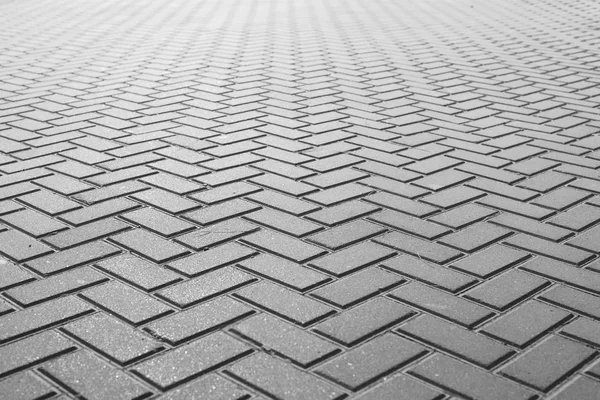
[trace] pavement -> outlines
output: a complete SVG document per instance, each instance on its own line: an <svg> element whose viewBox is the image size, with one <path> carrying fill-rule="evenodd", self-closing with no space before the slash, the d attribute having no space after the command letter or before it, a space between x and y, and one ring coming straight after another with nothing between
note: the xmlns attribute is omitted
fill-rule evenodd
<svg viewBox="0 0 600 400"><path fill-rule="evenodd" d="M600 2L583 0L0 0L0 399L286 399L437 400L600 399L600 22Z"/></svg>

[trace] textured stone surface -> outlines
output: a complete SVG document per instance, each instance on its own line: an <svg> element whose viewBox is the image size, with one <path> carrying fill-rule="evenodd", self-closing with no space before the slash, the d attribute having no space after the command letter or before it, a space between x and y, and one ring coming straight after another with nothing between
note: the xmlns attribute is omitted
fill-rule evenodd
<svg viewBox="0 0 600 400"><path fill-rule="evenodd" d="M317 399L596 399L597 395L600 309L600 91L597 18L600 4L592 0L393 0L134 1L130 0L0 0L0 364L0 397L12 398Z"/></svg>

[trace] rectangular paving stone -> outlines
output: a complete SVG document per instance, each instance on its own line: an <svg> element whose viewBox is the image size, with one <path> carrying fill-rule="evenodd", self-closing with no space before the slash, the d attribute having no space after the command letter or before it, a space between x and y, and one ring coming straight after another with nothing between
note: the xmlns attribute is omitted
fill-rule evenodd
<svg viewBox="0 0 600 400"><path fill-rule="evenodd" d="M228 380L214 373L199 379L194 380L188 384L169 391L161 397L165 400L183 400L197 398L201 398L207 400L236 399L242 399L247 398L250 394L243 388L239 385Z"/></svg>
<svg viewBox="0 0 600 400"><path fill-rule="evenodd" d="M510 381L444 355L437 354L410 369L411 374L430 383L464 397L475 399L498 400L512 399L517 400L529 400L535 398L534 392Z"/></svg>
<svg viewBox="0 0 600 400"><path fill-rule="evenodd" d="M397 331L468 361L487 369L491 369L499 363L511 356L515 353L511 348L472 331L464 329L441 319L427 315L422 315L398 327Z"/></svg>
<svg viewBox="0 0 600 400"><path fill-rule="evenodd" d="M159 173L149 176L143 177L140 181L151 185L174 193L178 195L184 195L198 191L204 188L204 186L179 177L171 174L163 173Z"/></svg>
<svg viewBox="0 0 600 400"><path fill-rule="evenodd" d="M27 307L78 291L82 290L91 286L108 281L108 277L88 267L84 267L79 269L68 271L52 277L19 286L5 292L5 296L22 306Z"/></svg>
<svg viewBox="0 0 600 400"><path fill-rule="evenodd" d="M429 220L454 229L460 229L476 222L478 222L496 213L496 211L471 203L469 203L429 218Z"/></svg>
<svg viewBox="0 0 600 400"><path fill-rule="evenodd" d="M193 201L162 189L154 188L153 189L141 191L130 195L131 198L150 205L153 207L172 214L176 214L192 210L201 206L199 203Z"/></svg>
<svg viewBox="0 0 600 400"><path fill-rule="evenodd" d="M459 187L451 188L425 197L419 200L432 206L447 209L452 208L472 201L487 195L485 193L471 188L461 186Z"/></svg>
<svg viewBox="0 0 600 400"><path fill-rule="evenodd" d="M365 242L337 251L315 260L309 262L309 265L320 270L338 277L343 276L363 268L365 268L397 254L396 252L386 247L370 242Z"/></svg>
<svg viewBox="0 0 600 400"><path fill-rule="evenodd" d="M580 314L589 316L593 318L600 319L600 297L568 287L559 285L540 295L539 298L545 301L563 308L574 311Z"/></svg>
<svg viewBox="0 0 600 400"><path fill-rule="evenodd" d="M251 348L239 341L221 332L217 332L178 348L159 355L149 360L136 365L132 371L159 388L166 390L178 385L215 370L252 352Z"/></svg>
<svg viewBox="0 0 600 400"><path fill-rule="evenodd" d="M595 321L585 318L579 318L568 324L560 331L561 334L597 347L600 345L600 322Z"/></svg>
<svg viewBox="0 0 600 400"><path fill-rule="evenodd" d="M489 310L474 303L438 290L430 288L420 283L412 282L397 289L391 292L389 296L423 310L427 312L441 317L468 328L471 328L496 315Z"/></svg>
<svg viewBox="0 0 600 400"><path fill-rule="evenodd" d="M72 351L76 349L75 343L53 331L50 331L38 334L13 343L0 348L0 378L16 372L30 367Z"/></svg>
<svg viewBox="0 0 600 400"><path fill-rule="evenodd" d="M185 221L176 218L148 207L143 208L120 215L125 220L149 230L162 236L168 237L178 235L186 232L195 229L195 226Z"/></svg>
<svg viewBox="0 0 600 400"><path fill-rule="evenodd" d="M489 195L476 201L477 203L491 208L537 220L541 220L553 215L556 211L551 210L528 203L524 203L519 201L500 197L500 196Z"/></svg>
<svg viewBox="0 0 600 400"><path fill-rule="evenodd" d="M525 273L519 270L511 270L470 290L463 296L492 308L502 311L531 296L535 293L550 285L550 281L544 279L531 274Z"/></svg>
<svg viewBox="0 0 600 400"><path fill-rule="evenodd" d="M537 254L576 265L581 265L588 261L594 257L593 253L591 253L568 246L537 238L529 235L521 234L517 234L507 239L504 243L508 244L514 247L518 248Z"/></svg>
<svg viewBox="0 0 600 400"><path fill-rule="evenodd" d="M50 397L58 393L57 391L30 372L22 372L5 379L0 382L0 398L19 400L36 399L42 399Z"/></svg>
<svg viewBox="0 0 600 400"><path fill-rule="evenodd" d="M141 256L147 258L156 263L162 263L167 262L173 259L191 253L188 249L180 245L162 238L142 229L135 229L111 237L110 239L116 243Z"/></svg>
<svg viewBox="0 0 600 400"><path fill-rule="evenodd" d="M102 238L130 229L132 227L126 223L114 218L108 218L94 222L64 231L43 238L43 241L62 250L88 242Z"/></svg>
<svg viewBox="0 0 600 400"><path fill-rule="evenodd" d="M323 229L323 227L319 225L285 213L266 208L262 209L246 215L244 218L255 223L266 226L272 229L277 230L292 236L301 237L317 232Z"/></svg>
<svg viewBox="0 0 600 400"><path fill-rule="evenodd" d="M596 273L588 270L575 267L553 260L542 257L537 257L522 265L520 268L539 275L565 283L569 285L600 294L600 276Z"/></svg>
<svg viewBox="0 0 600 400"><path fill-rule="evenodd" d="M333 400L345 398L346 394L326 381L305 372L275 358L262 353L257 353L228 367L226 373L245 383L249 386L273 398L283 398L291 400L316 399Z"/></svg>
<svg viewBox="0 0 600 400"><path fill-rule="evenodd" d="M547 222L549 223L564 228L579 232L599 222L600 220L600 208L587 204L583 204L558 215Z"/></svg>
<svg viewBox="0 0 600 400"><path fill-rule="evenodd" d="M257 252L249 247L243 246L235 242L230 242L223 245L201 252L192 255L169 263L168 267L188 277L192 277L229 265L233 264L257 254Z"/></svg>
<svg viewBox="0 0 600 400"><path fill-rule="evenodd" d="M343 354L322 365L315 370L316 373L329 379L353 391L357 391L378 379L427 354L426 348L392 333L387 333Z"/></svg>
<svg viewBox="0 0 600 400"><path fill-rule="evenodd" d="M598 240L597 240L600 235L600 226L596 226L584 232L566 243L571 246L581 249L585 251L600 253L600 246Z"/></svg>
<svg viewBox="0 0 600 400"><path fill-rule="evenodd" d="M303 196L317 191L318 189L313 186L284 177L272 174L265 174L260 176L254 177L249 180L252 183L293 196Z"/></svg>
<svg viewBox="0 0 600 400"><path fill-rule="evenodd" d="M443 264L458 258L464 254L445 246L427 241L399 232L392 232L373 239L374 242L380 244L403 251L404 252L436 263Z"/></svg>
<svg viewBox="0 0 600 400"><path fill-rule="evenodd" d="M309 244L297 239L282 234L267 230L260 231L243 237L240 240L245 243L263 250L273 253L282 257L298 263L303 263L327 253L326 251L319 247Z"/></svg>
<svg viewBox="0 0 600 400"><path fill-rule="evenodd" d="M235 296L252 304L260 308L271 312L285 319L304 327L310 325L335 313L335 310L319 302L274 284L269 283L265 281L261 281L251 286L242 289L236 292Z"/></svg>
<svg viewBox="0 0 600 400"><path fill-rule="evenodd" d="M532 219L505 213L503 213L488 220L488 222L502 226L511 230L525 233L531 235L558 242L574 234L571 231L558 227L544 223L542 223Z"/></svg>
<svg viewBox="0 0 600 400"><path fill-rule="evenodd" d="M271 190L263 190L262 192L256 193L246 197L247 199L260 204L297 216L305 215L306 214L319 209L320 207L305 201L293 197L287 196Z"/></svg>
<svg viewBox="0 0 600 400"><path fill-rule="evenodd" d="M332 279L328 276L294 262L267 254L260 254L258 256L238 262L238 266L256 275L258 275L299 291L306 291Z"/></svg>
<svg viewBox="0 0 600 400"><path fill-rule="evenodd" d="M575 399L592 398L598 394L600 390L600 384L595 380L583 376L579 376L572 381L567 387L555 396L553 400L562 400Z"/></svg>
<svg viewBox="0 0 600 400"><path fill-rule="evenodd" d="M323 225L332 226L338 225L370 214L380 210L380 208L360 201L351 201L314 212L307 215L305 218L319 223Z"/></svg>
<svg viewBox="0 0 600 400"><path fill-rule="evenodd" d="M358 400L436 400L443 396L440 392L433 389L421 383L402 374L398 374L385 380L382 384L378 385L355 398Z"/></svg>
<svg viewBox="0 0 600 400"><path fill-rule="evenodd" d="M40 190L39 187L32 184L28 182L18 184L9 186L0 189L0 200L4 200L24 195Z"/></svg>
<svg viewBox="0 0 600 400"><path fill-rule="evenodd" d="M101 259L109 257L119 253L120 249L101 241L99 241L72 248L30 261L26 261L25 265L40 274L45 275L50 275L62 272L66 270L97 261Z"/></svg>
<svg viewBox="0 0 600 400"><path fill-rule="evenodd" d="M129 180L141 178L150 175L155 174L158 172L145 166L137 166L135 167L127 168L94 176L86 179L86 181L99 186L105 186L118 183Z"/></svg>
<svg viewBox="0 0 600 400"><path fill-rule="evenodd" d="M153 337L170 344L176 346L212 331L217 330L255 313L253 309L237 301L225 296L222 296L215 299L181 312L162 318L158 321L152 322L144 327L144 330L150 333Z"/></svg>
<svg viewBox="0 0 600 400"><path fill-rule="evenodd" d="M377 297L349 310L344 311L320 323L314 327L314 331L334 341L349 347L353 346L392 326L409 317L415 313L413 310L399 303L383 297Z"/></svg>
<svg viewBox="0 0 600 400"><path fill-rule="evenodd" d="M482 222L471 226L460 231L447 235L439 240L439 242L462 251L472 253L511 235L512 232L502 227Z"/></svg>
<svg viewBox="0 0 600 400"><path fill-rule="evenodd" d="M0 254L1 254L16 262L24 262L53 252L51 248L27 235L14 230L8 230L4 232L0 232Z"/></svg>
<svg viewBox="0 0 600 400"><path fill-rule="evenodd" d="M451 230L442 226L414 217L393 211L389 210L384 210L370 216L369 220L385 225L389 226L397 230L403 231L414 235L423 237L427 239L432 240L451 232Z"/></svg>
<svg viewBox="0 0 600 400"><path fill-rule="evenodd" d="M0 290L5 290L23 284L33 281L36 279L34 275L28 271L4 259L0 258Z"/></svg>
<svg viewBox="0 0 600 400"><path fill-rule="evenodd" d="M259 210L261 207L252 203L239 199L236 199L219 204L210 206L184 214L183 216L188 219L201 225L208 225L213 224Z"/></svg>
<svg viewBox="0 0 600 400"><path fill-rule="evenodd" d="M205 301L253 282L257 280L254 276L228 266L208 273L200 277L177 284L165 289L163 289L156 293L157 297L183 308Z"/></svg>
<svg viewBox="0 0 600 400"><path fill-rule="evenodd" d="M136 193L149 189L150 187L137 181L126 181L126 182L108 186L97 189L91 190L76 194L72 198L85 204L90 205Z"/></svg>
<svg viewBox="0 0 600 400"><path fill-rule="evenodd" d="M60 215L58 218L73 225L78 226L122 213L139 207L139 204L123 198L117 198L100 203Z"/></svg>
<svg viewBox="0 0 600 400"><path fill-rule="evenodd" d="M254 185L251 185L245 182L234 182L211 189L191 194L190 197L205 204L214 204L240 197L249 195L253 193L260 192L262 189Z"/></svg>
<svg viewBox="0 0 600 400"><path fill-rule="evenodd" d="M495 245L457 261L453 262L450 267L476 276L482 278L487 278L491 276L507 269L529 258L529 254L522 251L505 246L499 245Z"/></svg>
<svg viewBox="0 0 600 400"><path fill-rule="evenodd" d="M122 322L103 313L97 313L62 326L61 330L70 336L74 338L114 361L122 365L133 363L165 348L149 336L145 335Z"/></svg>
<svg viewBox="0 0 600 400"><path fill-rule="evenodd" d="M348 308L361 301L365 300L406 281L395 274L390 273L378 268L369 268L338 280L311 292L312 296L341 308Z"/></svg>
<svg viewBox="0 0 600 400"><path fill-rule="evenodd" d="M71 296L67 296L36 306L27 309L14 312L0 318L0 343L1 343L39 331L84 315L95 311L93 308L78 298Z"/></svg>
<svg viewBox="0 0 600 400"><path fill-rule="evenodd" d="M339 250L339 249L373 237L387 231L387 229L379 225L362 220L359 220L347 223L310 236L307 240L333 250Z"/></svg>
<svg viewBox="0 0 600 400"><path fill-rule="evenodd" d="M53 380L66 387L69 392L91 400L97 400L109 398L117 400L124 400L147 397L153 393L138 382L96 356L87 351L79 351L59 358L43 365L41 371Z"/></svg>
<svg viewBox="0 0 600 400"><path fill-rule="evenodd" d="M20 197L17 199L21 202L52 216L83 207L80 204L46 190L41 190Z"/></svg>
<svg viewBox="0 0 600 400"><path fill-rule="evenodd" d="M427 262L421 259L403 254L395 258L382 262L382 266L387 269L445 290L455 293L478 282L477 280L466 275L454 271L442 266Z"/></svg>
<svg viewBox="0 0 600 400"><path fill-rule="evenodd" d="M537 345L531 350L500 370L502 374L526 385L546 393L573 374L581 367L597 355L597 351L574 341L557 336L553 336Z"/></svg>
<svg viewBox="0 0 600 400"><path fill-rule="evenodd" d="M223 222L219 223L176 237L175 241L195 250L204 250L238 238L257 231L261 228L257 226L241 219L231 219Z"/></svg>
<svg viewBox="0 0 600 400"><path fill-rule="evenodd" d="M134 256L130 254L124 254L95 264L100 269L145 291L153 291L176 282L183 280L183 277L167 269Z"/></svg>
<svg viewBox="0 0 600 400"><path fill-rule="evenodd" d="M158 318L173 312L170 307L150 296L142 293L122 283L115 281L110 282L82 292L81 296L90 302L101 308L133 325L140 325Z"/></svg>
<svg viewBox="0 0 600 400"><path fill-rule="evenodd" d="M382 177L373 177L366 178L360 181L360 184L367 186L367 187L377 189L410 199L414 199L425 195L429 193L429 191L416 186Z"/></svg>
<svg viewBox="0 0 600 400"><path fill-rule="evenodd" d="M3 222L20 230L36 238L63 230L68 229L68 226L58 221L38 212L27 209L26 208L25 210L19 211L0 217Z"/></svg>
<svg viewBox="0 0 600 400"><path fill-rule="evenodd" d="M263 313L252 317L234 326L231 331L259 345L270 349L282 357L290 360L294 363L305 368L321 361L339 352L339 348L320 338L316 335L293 326L267 314Z"/></svg>
<svg viewBox="0 0 600 400"><path fill-rule="evenodd" d="M538 193L533 191L508 185L504 183L483 178L479 178L464 184L468 187L495 194L504 197L519 201L526 202L538 196Z"/></svg>
<svg viewBox="0 0 600 400"><path fill-rule="evenodd" d="M548 332L571 318L571 314L555 307L552 307L537 301L531 300L523 304L506 314L493 321L482 328L481 332L486 334L496 339L520 348L524 348L543 336Z"/></svg>
<svg viewBox="0 0 600 400"><path fill-rule="evenodd" d="M329 207L343 202L359 198L367 195L374 191L372 188L354 183L349 183L347 184L324 190L304 197L305 199L325 207Z"/></svg>

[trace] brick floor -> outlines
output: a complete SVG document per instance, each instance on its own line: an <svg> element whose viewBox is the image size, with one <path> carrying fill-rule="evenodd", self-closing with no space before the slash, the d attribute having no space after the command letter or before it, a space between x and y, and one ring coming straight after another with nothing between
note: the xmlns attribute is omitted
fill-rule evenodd
<svg viewBox="0 0 600 400"><path fill-rule="evenodd" d="M0 399L330 399L395 400L522 399L599 400L600 394L600 205L600 2L591 0L0 0Z"/></svg>

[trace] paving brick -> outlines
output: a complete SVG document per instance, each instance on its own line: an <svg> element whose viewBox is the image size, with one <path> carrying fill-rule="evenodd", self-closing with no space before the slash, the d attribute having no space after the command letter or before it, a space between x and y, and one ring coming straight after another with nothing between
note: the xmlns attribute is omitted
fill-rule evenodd
<svg viewBox="0 0 600 400"><path fill-rule="evenodd" d="M494 215L496 212L487 208L475 204L469 203L451 210L433 216L429 220L454 229L460 229Z"/></svg>
<svg viewBox="0 0 600 400"><path fill-rule="evenodd" d="M316 369L317 373L330 379L351 390L356 391L428 353L425 348L391 333L388 333L337 357Z"/></svg>
<svg viewBox="0 0 600 400"><path fill-rule="evenodd" d="M11 313L0 318L0 342L4 342L24 336L81 316L93 312L94 309L81 300L71 296L67 296L27 309Z"/></svg>
<svg viewBox="0 0 600 400"><path fill-rule="evenodd" d="M2 254L14 261L22 262L51 253L53 249L22 233L13 230L9 230L0 233L0 254Z"/></svg>
<svg viewBox="0 0 600 400"><path fill-rule="evenodd" d="M541 257L538 257L520 266L522 269L559 281L563 282L569 285L600 294L600 277L595 272L575 267L553 260Z"/></svg>
<svg viewBox="0 0 600 400"><path fill-rule="evenodd" d="M424 197L421 201L436 207L447 209L470 202L476 199L486 196L485 192L461 186L448 189L447 190Z"/></svg>
<svg viewBox="0 0 600 400"><path fill-rule="evenodd" d="M240 219L231 219L220 223L215 224L206 228L194 231L177 237L175 241L185 245L196 250L204 250L231 240L233 240L261 229L259 227Z"/></svg>
<svg viewBox="0 0 600 400"><path fill-rule="evenodd" d="M379 297L354 308L343 312L315 326L314 331L328 338L347 346L353 346L394 325L414 314L414 311L403 305L385 298Z"/></svg>
<svg viewBox="0 0 600 400"><path fill-rule="evenodd" d="M481 249L510 235L512 232L504 228L486 223L479 223L458 232L446 236L440 239L439 242L466 252L470 252L471 253Z"/></svg>
<svg viewBox="0 0 600 400"><path fill-rule="evenodd" d="M281 231L288 234L296 237L300 237L308 235L323 229L321 226L313 223L285 213L264 208L247 215L244 218L261 225L263 225L275 230Z"/></svg>
<svg viewBox="0 0 600 400"><path fill-rule="evenodd" d="M596 347L600 346L599 334L600 332L600 323L584 318L579 318L564 326L560 332L561 334Z"/></svg>
<svg viewBox="0 0 600 400"><path fill-rule="evenodd" d="M398 327L397 331L442 350L487 369L491 369L515 353L510 347L506 346L477 333L464 329L440 319L427 315L422 315Z"/></svg>
<svg viewBox="0 0 600 400"><path fill-rule="evenodd" d="M373 191L373 189L365 186L354 183L349 183L347 184L324 190L317 193L305 196L305 199L320 205L328 207L350 200L365 196Z"/></svg>
<svg viewBox="0 0 600 400"><path fill-rule="evenodd" d="M303 196L319 190L313 186L284 177L272 174L265 174L250 179L249 181L258 185L284 193L293 196Z"/></svg>
<svg viewBox="0 0 600 400"><path fill-rule="evenodd" d="M228 219L237 217L261 209L261 207L246 201L238 199L235 199L230 201L216 205L214 205L184 214L184 217L194 222L204 225L208 225L220 222Z"/></svg>
<svg viewBox="0 0 600 400"><path fill-rule="evenodd" d="M520 348L524 348L546 334L551 330L555 328L571 318L572 315L560 309L543 304L539 302L531 300L526 302L521 306L491 322L482 329L481 332L499 340L513 345Z"/></svg>
<svg viewBox="0 0 600 400"><path fill-rule="evenodd" d="M559 392L556 396L552 397L553 400L561 400L576 399L593 398L600 393L600 384L596 381L592 379L582 376L576 378L565 388Z"/></svg>
<svg viewBox="0 0 600 400"><path fill-rule="evenodd" d="M247 199L296 216L300 216L319 209L319 207L305 201L294 198L269 190L264 190L264 191L247 196Z"/></svg>
<svg viewBox="0 0 600 400"><path fill-rule="evenodd" d="M108 218L99 221L90 223L79 227L59 232L59 233L44 238L43 241L59 249L65 249L108 236L130 229L131 226L119 220L112 218ZM103 245L105 243L101 242L99 244Z"/></svg>
<svg viewBox="0 0 600 400"><path fill-rule="evenodd" d="M42 214L28 209L19 211L0 217L2 221L18 229L23 231L32 236L37 238L43 236L63 230L68 229L68 226Z"/></svg>
<svg viewBox="0 0 600 400"><path fill-rule="evenodd" d="M550 282L544 279L523 272L519 270L511 270L499 276L476 287L465 294L464 297L481 303L489 307L502 311L524 300L548 286Z"/></svg>
<svg viewBox="0 0 600 400"><path fill-rule="evenodd" d="M543 256L567 262L568 263L576 265L581 265L588 261L594 257L593 253L591 253L568 246L537 238L533 236L522 234L518 234L509 238L503 243Z"/></svg>
<svg viewBox="0 0 600 400"><path fill-rule="evenodd" d="M170 237L178 235L194 229L196 227L189 223L147 207L121 215L121 218L138 225L162 236Z"/></svg>
<svg viewBox="0 0 600 400"><path fill-rule="evenodd" d="M525 202L530 200L538 196L538 193L525 189L519 188L499 182L483 178L479 178L464 185L476 189L512 199Z"/></svg>
<svg viewBox="0 0 600 400"><path fill-rule="evenodd" d="M265 281L263 281L235 292L235 296L248 302L258 307L269 311L285 319L295 323L301 326L308 326L334 313L333 309L307 297L304 297L292 291Z"/></svg>
<svg viewBox="0 0 600 400"><path fill-rule="evenodd" d="M136 365L133 370L138 375L160 388L167 389L191 380L200 375L208 373L251 352L249 347L221 332L217 332L210 335Z"/></svg>
<svg viewBox="0 0 600 400"><path fill-rule="evenodd" d="M52 216L77 209L82 207L81 205L73 201L57 195L45 190L41 190L20 197L17 199L21 202L31 207L39 210Z"/></svg>
<svg viewBox="0 0 600 400"><path fill-rule="evenodd" d="M423 237L427 239L432 240L451 232L448 228L414 217L393 211L389 210L384 210L370 216L368 219L414 235Z"/></svg>
<svg viewBox="0 0 600 400"><path fill-rule="evenodd" d="M339 277L369 266L379 262L387 258L394 256L396 252L385 247L369 242L364 242L325 256L309 263L313 267Z"/></svg>
<svg viewBox="0 0 600 400"><path fill-rule="evenodd" d="M596 296L564 286L559 285L540 295L540 299L564 308L575 311L580 314L587 315L596 319L600 318L599 305L600 307L600 297Z"/></svg>
<svg viewBox="0 0 600 400"><path fill-rule="evenodd" d="M255 277L231 267L224 267L214 271L210 272L198 278L183 282L157 292L157 296L182 308L187 307L220 295L256 281Z"/></svg>
<svg viewBox="0 0 600 400"><path fill-rule="evenodd" d="M118 198L110 200L77 210L66 213L59 216L60 219L73 225L78 226L129 211L139 207L139 204L123 198Z"/></svg>
<svg viewBox="0 0 600 400"><path fill-rule="evenodd" d="M432 357L427 359L411 369L410 373L428 382L464 397L476 399L502 400L508 398L517 400L518 399L526 400L534 398L534 392L510 381L494 375L486 373L482 370L465 363L457 361L445 355L437 354Z"/></svg>
<svg viewBox="0 0 600 400"><path fill-rule="evenodd" d="M147 258L156 263L162 263L167 262L173 259L191 253L184 247L174 243L141 229L135 229L111 237L111 240L135 253Z"/></svg>
<svg viewBox="0 0 600 400"><path fill-rule="evenodd" d="M549 339L537 345L527 353L508 365L501 369L502 374L541 391L546 392L564 380L570 375L597 355L597 352L586 346L558 336L551 336Z"/></svg>
<svg viewBox="0 0 600 400"><path fill-rule="evenodd" d="M380 210L380 208L363 202L355 201L350 201L345 203L325 209L308 214L306 218L328 226L333 226L366 216Z"/></svg>
<svg viewBox="0 0 600 400"><path fill-rule="evenodd" d="M463 255L462 253L444 246L426 241L421 239L398 232L391 232L373 240L374 242L394 248L418 257L441 264L451 261Z"/></svg>
<svg viewBox="0 0 600 400"><path fill-rule="evenodd" d="M191 200L176 195L162 189L151 189L135 193L130 196L132 198L150 205L161 210L174 214L176 214L192 210L201 206L201 205Z"/></svg>
<svg viewBox="0 0 600 400"><path fill-rule="evenodd" d="M35 276L29 272L22 268L12 263L0 258L0 290L5 290L10 288L16 286L30 282L35 280Z"/></svg>
<svg viewBox="0 0 600 400"><path fill-rule="evenodd" d="M311 333L298 328L266 314L259 314L234 326L232 331L262 347L267 348L274 352L280 356L290 360L296 364L303 367L308 367L325 359L339 352L337 347ZM289 338L293 338L292 342Z"/></svg>
<svg viewBox="0 0 600 400"><path fill-rule="evenodd" d="M70 271L48 278L23 285L17 288L11 289L5 292L6 296L23 307L27 307L78 291L97 284L108 281L107 277L88 267Z"/></svg>
<svg viewBox="0 0 600 400"><path fill-rule="evenodd" d="M382 266L387 269L445 290L455 293L463 289L476 283L477 280L463 274L456 272L444 267L407 255L400 255L398 257L382 262Z"/></svg>
<svg viewBox="0 0 600 400"><path fill-rule="evenodd" d="M127 181L125 182L112 185L93 190L89 190L85 192L76 194L73 198L79 201L90 205L128 195L149 189L150 187L137 181Z"/></svg>
<svg viewBox="0 0 600 400"><path fill-rule="evenodd" d="M174 272L129 254L124 254L97 263L96 266L103 271L117 277L122 280L143 290L148 291L156 290L182 280L183 278Z"/></svg>
<svg viewBox="0 0 600 400"><path fill-rule="evenodd" d="M137 325L143 324L173 312L173 310L161 302L150 296L137 291L126 285L116 281L110 281L110 282L82 292L81 296L95 305L121 318L130 324Z"/></svg>
<svg viewBox="0 0 600 400"><path fill-rule="evenodd" d="M335 250L342 248L373 237L387 231L387 229L375 224L362 220L359 220L347 223L311 236L307 240L320 245Z"/></svg>
<svg viewBox="0 0 600 400"><path fill-rule="evenodd" d="M420 197L429 193L429 191L416 186L396 181L382 177L370 177L360 181L360 183L368 187L378 189L410 199L414 199Z"/></svg>
<svg viewBox="0 0 600 400"><path fill-rule="evenodd" d="M367 172L403 182L407 182L415 179L421 176L413 172L408 171L397 168L393 166L384 164L379 162L367 161L353 167Z"/></svg>
<svg viewBox="0 0 600 400"><path fill-rule="evenodd" d="M495 209L537 220L541 220L553 215L555 211L544 208L531 204L491 195L489 195L484 198L477 200L477 203Z"/></svg>
<svg viewBox="0 0 600 400"><path fill-rule="evenodd" d="M439 210L434 207L398 196L389 193L379 192L363 198L365 201L376 204L380 206L411 215L422 218L435 213Z"/></svg>
<svg viewBox="0 0 600 400"><path fill-rule="evenodd" d="M440 398L441 393L402 374L397 374L391 378L385 379L384 382L358 396L357 399L362 400L434 400Z"/></svg>
<svg viewBox="0 0 600 400"><path fill-rule="evenodd" d="M323 380L291 366L287 363L281 361L262 353L257 353L227 368L226 372L244 383L265 393L270 397L295 400L316 398L326 400L340 399L345 397L345 393Z"/></svg>
<svg viewBox="0 0 600 400"><path fill-rule="evenodd" d="M510 214L501 214L487 221L515 231L523 232L529 235L540 237L544 239L551 240L556 242L560 241L574 234L571 231L536 221L532 219L522 217Z"/></svg>
<svg viewBox="0 0 600 400"><path fill-rule="evenodd" d="M254 310L239 302L228 297L220 297L192 308L163 318L158 321L152 322L143 329L148 332L155 338L173 345L177 345L194 339L209 332L214 331L233 323L254 313Z"/></svg>
<svg viewBox="0 0 600 400"><path fill-rule="evenodd" d="M0 378L41 363L45 361L77 349L73 342L53 331L49 331L35 335L0 348Z"/></svg>
<svg viewBox="0 0 600 400"><path fill-rule="evenodd" d="M92 186L71 178L58 174L53 175L37 179L33 182L38 185L64 195L71 195L85 191L93 188Z"/></svg>
<svg viewBox="0 0 600 400"><path fill-rule="evenodd" d="M279 233L265 230L260 231L242 238L241 241L250 245L266 251L271 252L282 257L298 263L303 263L326 253L326 251L316 246L304 242L298 239L295 239Z"/></svg>
<svg viewBox="0 0 600 400"><path fill-rule="evenodd" d="M397 289L391 292L389 296L435 315L442 317L466 327L471 328L477 325L495 315L494 313L487 309L476 304L460 298L452 296L444 292L430 288L419 283L413 282Z"/></svg>
<svg viewBox="0 0 600 400"><path fill-rule="evenodd" d="M233 242L204 251L175 261L168 264L169 268L173 269L187 276L192 277L232 264L250 257L257 253L249 248Z"/></svg>
<svg viewBox="0 0 600 400"><path fill-rule="evenodd" d="M97 313L90 316L68 324L62 327L61 330L107 357L116 362L122 365L132 363L149 356L165 348L150 337L139 332L118 320L101 313Z"/></svg>
<svg viewBox="0 0 600 400"><path fill-rule="evenodd" d="M228 399L234 400L243 399L248 396L248 392L240 386L229 381L215 374L210 374L207 376L193 381L192 383L170 391L161 397L161 399L168 400L183 400L193 398L202 398L208 400L213 400Z"/></svg>
<svg viewBox="0 0 600 400"><path fill-rule="evenodd" d="M150 391L133 379L99 358L85 351L80 351L62 357L45 364L41 369L43 373L66 387L72 393L91 399L102 399L106 398L121 399L143 398L152 395Z"/></svg>
<svg viewBox="0 0 600 400"><path fill-rule="evenodd" d="M3 398L17 400L40 399L51 397L58 392L30 372L22 372L6 379L0 382L0 398Z"/></svg>
<svg viewBox="0 0 600 400"><path fill-rule="evenodd" d="M0 200L4 200L20 196L34 192L40 189L39 187L32 184L28 182L18 184L9 186L0 189Z"/></svg>

